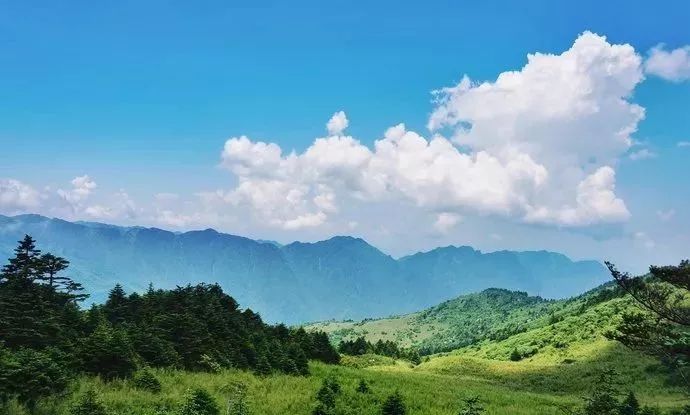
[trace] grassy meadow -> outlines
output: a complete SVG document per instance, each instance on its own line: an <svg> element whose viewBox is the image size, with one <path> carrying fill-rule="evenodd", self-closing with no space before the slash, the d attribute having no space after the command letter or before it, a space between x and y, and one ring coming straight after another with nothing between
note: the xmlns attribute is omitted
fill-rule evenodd
<svg viewBox="0 0 690 415"><path fill-rule="evenodd" d="M609 365L624 370L619 372L623 390L633 390L643 403L666 409L678 408L690 402L681 388L669 386L667 373L660 369L657 363L609 342L601 341L592 343L589 350L579 350L591 358L568 363L557 362L553 358L527 359L517 362L476 357L468 350L430 357L416 367L406 362L373 355L344 357L342 364L337 366L314 362L310 364L312 374L307 377L282 375L258 376L245 371L229 370L218 373L195 373L171 370L153 371L162 383L162 392L153 393L136 389L130 381L102 382L99 378L83 377L73 384L66 395L42 401L36 411L36 415L64 415L75 398L89 389L97 390L102 400L113 414L130 415L154 415L159 408L175 409L188 389L202 387L211 393L222 408L226 406L236 383L246 384L249 407L254 415L310 414L315 405L315 395L323 380L329 376L335 377L343 387L338 400L339 414L378 414L381 402L392 392L401 391L410 414L449 415L459 413L462 399L479 395L488 414L533 415L564 414L563 410L576 408L589 391L600 369ZM370 385L371 393L364 394L355 391L361 379ZM26 411L10 405L9 415L28 415Z"/></svg>

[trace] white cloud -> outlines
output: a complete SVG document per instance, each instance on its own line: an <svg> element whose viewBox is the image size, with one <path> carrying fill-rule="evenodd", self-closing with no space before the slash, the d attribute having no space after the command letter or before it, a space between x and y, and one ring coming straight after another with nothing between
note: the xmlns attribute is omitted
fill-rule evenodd
<svg viewBox="0 0 690 415"><path fill-rule="evenodd" d="M66 190L58 189L57 194L70 204L75 206L86 199L96 188L97 184L87 175L86 175L76 177L71 181L72 189Z"/></svg>
<svg viewBox="0 0 690 415"><path fill-rule="evenodd" d="M326 125L329 135L339 135L349 126L349 122L344 111L337 111L331 118Z"/></svg>
<svg viewBox="0 0 690 415"><path fill-rule="evenodd" d="M663 44L660 44L650 50L649 55L645 63L645 72L649 74L654 75L673 82L680 82L690 79L690 45L678 48L670 51L665 49Z"/></svg>
<svg viewBox="0 0 690 415"><path fill-rule="evenodd" d="M454 213L444 212L437 215L436 221L434 223L434 228L438 231L443 234L447 233L455 227L463 218L459 215Z"/></svg>
<svg viewBox="0 0 690 415"><path fill-rule="evenodd" d="M644 148L633 152L629 154L629 158L634 161L644 160L653 158L658 157L656 153L648 149Z"/></svg>
<svg viewBox="0 0 690 415"><path fill-rule="evenodd" d="M29 212L33 209L37 209L41 203L41 194L30 186L17 180L7 178L5 179L0 179L0 212L11 214Z"/></svg>
<svg viewBox="0 0 690 415"><path fill-rule="evenodd" d="M678 147L690 147L690 141L679 141L677 144Z"/></svg>
<svg viewBox="0 0 690 415"><path fill-rule="evenodd" d="M520 222L550 224L562 226L586 226L627 220L630 215L624 201L615 195L615 163L633 144L632 136L644 115L644 109L628 100L636 85L643 80L641 59L630 45L610 45L604 37L587 32L578 37L570 49L559 55L541 54L528 55L528 62L521 70L501 73L494 82L474 83L467 76L455 87L437 91L437 106L430 117L429 126L432 130L450 131L451 140L436 132L429 138L408 130L402 124L392 127L370 148L343 132L349 126L346 114L339 110L327 123L329 137L319 138L302 153L284 152L278 144L257 141L241 136L228 139L221 154L221 166L236 174L238 184L231 190L206 194L210 199L237 207L244 206L263 224L289 229L320 226L339 214L366 205L386 203L411 203L410 208L428 212L444 212L433 225L443 230L455 224L452 219L470 213L501 216ZM652 152L640 150L630 158L648 157Z"/></svg>
<svg viewBox="0 0 690 415"><path fill-rule="evenodd" d="M668 210L657 210L656 215L657 213L657 215L661 221L666 222L670 220L674 217L676 213L675 209L670 209Z"/></svg>

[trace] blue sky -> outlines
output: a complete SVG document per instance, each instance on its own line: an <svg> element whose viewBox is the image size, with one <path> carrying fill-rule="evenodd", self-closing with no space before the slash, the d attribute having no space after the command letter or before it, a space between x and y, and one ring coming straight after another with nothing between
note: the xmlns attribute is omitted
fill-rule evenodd
<svg viewBox="0 0 690 415"><path fill-rule="evenodd" d="M646 263L676 261L687 252L690 196L687 186L690 147L679 144L690 140L690 82L685 78L683 62L660 60L661 69L644 70L644 80L635 81L627 100L646 109L629 144L595 167L610 166L615 172L615 193L627 212L595 213L596 219L565 219L557 213L534 221L516 206L488 206L487 198L461 195L452 204L409 193L384 200L362 195L362 189L339 190L336 183L290 176L289 182L315 197L334 195L337 206L292 212L257 205L228 196L243 179L256 184L266 176L254 165L246 166L236 153L222 153L227 139L246 135L250 143L265 142L280 146L283 156L293 150L303 155L318 137L326 137L325 123L338 111L345 111L349 127L336 132L349 135L371 150L387 129L400 123L430 140L438 132L469 153L485 150L497 156L500 150L475 143L466 149L450 128L429 132L429 118L439 108L430 91L458 84L466 73L474 82L495 82L499 74L524 68L529 53L563 54L585 30L604 36L609 45L630 44L644 66L655 46L664 43L663 52L682 51L690 42L690 6L685 1L627 2L460 2L332 2L278 2L247 5L233 2L119 2L106 6L88 2L0 2L0 180L19 182L36 193L29 202L16 195L17 186L6 185L1 213L11 214L32 211L62 217L186 229L208 227L258 237L283 240L320 239L338 233L360 234L394 255L446 244L469 244L484 249L555 249L577 257L607 257L639 271ZM560 197L537 194L531 206L555 207ZM528 152L553 178L555 158L544 161ZM200 197L211 192L222 193L223 203ZM579 182L596 171L584 166ZM393 178L387 186L407 186ZM510 194L524 188L516 183ZM71 181L88 174L88 180Z"/></svg>

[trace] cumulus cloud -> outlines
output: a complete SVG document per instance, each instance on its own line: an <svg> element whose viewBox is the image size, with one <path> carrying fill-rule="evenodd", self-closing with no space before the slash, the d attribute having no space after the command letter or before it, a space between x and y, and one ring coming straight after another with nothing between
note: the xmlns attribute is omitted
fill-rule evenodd
<svg viewBox="0 0 690 415"><path fill-rule="evenodd" d="M337 111L326 124L329 135L339 135L349 126L349 122L344 111Z"/></svg>
<svg viewBox="0 0 690 415"><path fill-rule="evenodd" d="M227 139L221 155L221 165L237 176L237 186L229 191L215 192L215 198L235 206L246 205L262 222L288 229L320 226L342 211L369 204L392 203L409 203L412 209L438 213L433 226L439 230L452 228L460 217L468 213L506 217L521 222L568 226L581 226L624 221L630 216L624 201L615 195L615 163L633 144L632 136L644 115L644 109L630 101L633 90L643 79L641 58L630 45L610 45L604 37L587 32L578 37L571 48L559 55L539 54L529 55L527 63L521 70L501 73L494 82L475 82L466 77L456 86L436 91L436 106L429 119L430 136L426 137L400 124L390 128L370 148L344 132L348 124L346 113L337 111L327 124L328 136L318 139L302 153L286 152L277 144L257 141L244 136Z"/></svg>
<svg viewBox="0 0 690 415"><path fill-rule="evenodd" d="M77 205L84 200L97 188L97 184L87 175L75 177L71 182L72 186L70 190L57 189L57 194L70 204Z"/></svg>
<svg viewBox="0 0 690 415"><path fill-rule="evenodd" d="M651 49L645 63L644 67L647 74L654 75L673 82L680 82L690 79L690 45L671 50L666 50L663 43Z"/></svg>
<svg viewBox="0 0 690 415"><path fill-rule="evenodd" d="M29 185L14 179L6 178L0 180L0 212L11 214L27 212L39 207L41 203L41 194Z"/></svg>

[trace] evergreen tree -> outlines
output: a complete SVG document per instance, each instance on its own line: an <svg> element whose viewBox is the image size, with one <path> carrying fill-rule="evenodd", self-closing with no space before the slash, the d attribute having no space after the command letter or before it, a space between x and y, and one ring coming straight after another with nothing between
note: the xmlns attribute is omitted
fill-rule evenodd
<svg viewBox="0 0 690 415"><path fill-rule="evenodd" d="M118 378L126 378L130 377L136 368L135 357L134 353L126 333L123 329L117 328L113 328L107 321L98 326L96 330L82 342L80 349L81 366L85 372L101 376L107 380Z"/></svg>
<svg viewBox="0 0 690 415"><path fill-rule="evenodd" d="M513 361L518 361L522 360L522 355L516 348L511 352L510 356L510 360Z"/></svg>
<svg viewBox="0 0 690 415"><path fill-rule="evenodd" d="M125 292L123 288L120 284L116 284L114 288L109 292L107 300L103 308L107 319L109 320L111 324L119 324L127 320L129 303Z"/></svg>
<svg viewBox="0 0 690 415"><path fill-rule="evenodd" d="M461 415L480 415L484 413L484 409L481 405L478 397L471 397L464 399L464 405L463 409L458 413Z"/></svg>
<svg viewBox="0 0 690 415"><path fill-rule="evenodd" d="M217 404L211 395L206 390L199 388L193 390L189 390L186 395L181 408L180 407L179 415L220 415L220 410Z"/></svg>
<svg viewBox="0 0 690 415"><path fill-rule="evenodd" d="M93 389L91 389L86 391L70 409L70 415L108 415L108 412L96 393Z"/></svg>
<svg viewBox="0 0 690 415"><path fill-rule="evenodd" d="M381 415L405 415L407 412L406 407L402 398L402 397L397 390L395 393L389 396L384 402L381 408Z"/></svg>
<svg viewBox="0 0 690 415"><path fill-rule="evenodd" d="M41 256L40 259L43 274L40 278L47 283L49 287L58 290L62 287L65 287L72 280L58 274L69 267L69 262L65 259L54 255L50 253L46 253Z"/></svg>
<svg viewBox="0 0 690 415"><path fill-rule="evenodd" d="M622 404L620 410L620 415L638 415L640 409L640 405L636 397L632 391L631 391L624 400Z"/></svg>
<svg viewBox="0 0 690 415"><path fill-rule="evenodd" d="M261 354L258 359L256 365L255 372L259 375L263 376L267 376L271 374L273 370L269 361L269 360L265 354Z"/></svg>
<svg viewBox="0 0 690 415"><path fill-rule="evenodd" d="M685 382L690 387L690 376L686 373L690 364L690 344L687 333L690 328L690 308L687 304L690 300L690 261L684 260L677 266L650 267L648 276L632 278L629 274L619 272L612 263L606 263L612 276L621 288L627 293L640 305L644 312L632 311L623 313L622 320L615 330L606 335L610 338L619 341L627 346L658 357L661 361L677 371Z"/></svg>
<svg viewBox="0 0 690 415"><path fill-rule="evenodd" d="M48 349L40 351L24 348L14 351L4 348L0 344L0 403L15 398L21 403L32 409L39 399L48 395L61 392L66 388L70 379L69 372L65 360L65 356L55 349Z"/></svg>
<svg viewBox="0 0 690 415"><path fill-rule="evenodd" d="M618 398L619 392L617 388L618 383L616 373L609 369L602 372L599 377L594 386L590 396L586 400L584 411L584 415L619 415L620 405Z"/></svg>
<svg viewBox="0 0 690 415"><path fill-rule="evenodd" d="M359 393L365 394L370 392L370 388L366 381L363 379L361 379L358 384L356 391Z"/></svg>

